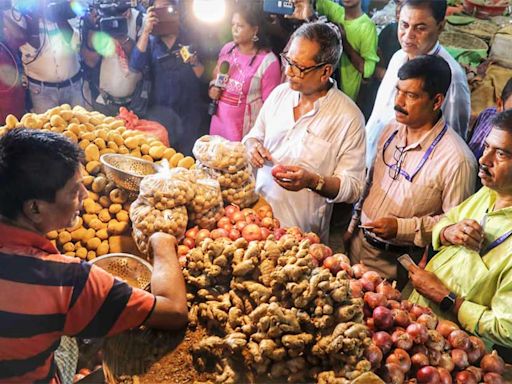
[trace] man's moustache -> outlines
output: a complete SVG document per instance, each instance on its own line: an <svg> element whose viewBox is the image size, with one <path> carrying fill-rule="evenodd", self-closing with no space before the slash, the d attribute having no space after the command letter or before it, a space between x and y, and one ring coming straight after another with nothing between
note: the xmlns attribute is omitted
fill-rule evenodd
<svg viewBox="0 0 512 384"><path fill-rule="evenodd" d="M395 105L394 108L394 110L399 112L405 115L408 115L408 113L400 107Z"/></svg>
<svg viewBox="0 0 512 384"><path fill-rule="evenodd" d="M488 176L492 176L489 170L488 171L488 167L484 165L480 165L479 170L484 173Z"/></svg>

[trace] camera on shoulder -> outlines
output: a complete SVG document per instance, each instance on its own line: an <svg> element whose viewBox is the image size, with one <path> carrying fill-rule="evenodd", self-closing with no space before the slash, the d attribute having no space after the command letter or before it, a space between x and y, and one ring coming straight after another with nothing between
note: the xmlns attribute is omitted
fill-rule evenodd
<svg viewBox="0 0 512 384"><path fill-rule="evenodd" d="M123 15L128 9L137 7L139 1L135 0L94 0L90 8L96 10L99 17L94 29L100 30L112 36L122 36L128 33L128 19Z"/></svg>

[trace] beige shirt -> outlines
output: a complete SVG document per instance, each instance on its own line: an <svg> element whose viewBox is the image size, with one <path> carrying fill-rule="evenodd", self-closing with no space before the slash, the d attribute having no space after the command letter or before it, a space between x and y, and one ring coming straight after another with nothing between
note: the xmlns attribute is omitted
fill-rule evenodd
<svg viewBox="0 0 512 384"><path fill-rule="evenodd" d="M442 214L463 201L474 192L477 169L477 162L470 150L460 136L450 126L427 160L411 182L401 175L393 180L394 171L387 165L397 164L400 153L397 147L402 148L402 162L401 169L412 175L428 149L446 125L442 117L434 127L417 142L406 146L406 127L394 120L386 126L379 141L376 159L374 163L373 182L368 196L364 202L361 221L363 224L382 217L398 217L398 232L395 244L413 244L423 247L431 243L432 227L440 218ZM397 129L398 132L383 154L383 147L386 142Z"/></svg>

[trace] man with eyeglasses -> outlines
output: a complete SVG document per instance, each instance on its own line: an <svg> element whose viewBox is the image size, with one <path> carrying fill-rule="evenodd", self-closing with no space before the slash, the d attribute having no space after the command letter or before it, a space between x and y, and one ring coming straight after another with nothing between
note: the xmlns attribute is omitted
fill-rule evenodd
<svg viewBox="0 0 512 384"><path fill-rule="evenodd" d="M324 242L328 240L330 220L334 201L352 203L358 199L363 188L365 143L363 116L355 104L337 88L331 76L341 56L341 42L333 26L323 23L309 23L301 26L292 36L289 50L281 55L286 67L287 82L275 88L265 102L254 126L243 141L247 147L251 163L257 170L256 190L267 200L284 226L298 226L304 230L318 233Z"/></svg>
<svg viewBox="0 0 512 384"><path fill-rule="evenodd" d="M396 84L398 80L397 73L401 66L408 61L418 56L427 54L441 57L449 64L451 72L451 82L442 107L444 117L448 123L461 137L465 139L471 111L470 100L470 93L465 72L459 64L440 44L438 39L444 27L447 4L446 0L404 0L401 7L398 26L398 38L402 48L393 55L378 91L372 113L366 125L367 150L366 155L368 169L371 165L376 153L378 141L384 128L394 116L393 110Z"/></svg>
<svg viewBox="0 0 512 384"><path fill-rule="evenodd" d="M450 67L442 58L435 56L421 56L404 64L399 70L394 107L395 119L386 126L379 141L377 155L371 172L373 179L362 208L360 229L355 232L350 249L351 260L355 263L362 262L388 279L397 279L400 286L408 279L405 270L398 269L397 256L407 253L418 262L424 253L424 249L431 241L433 225L439 220L440 216L472 194L474 190L477 166L475 158L463 140L444 119L442 106L451 81Z"/></svg>

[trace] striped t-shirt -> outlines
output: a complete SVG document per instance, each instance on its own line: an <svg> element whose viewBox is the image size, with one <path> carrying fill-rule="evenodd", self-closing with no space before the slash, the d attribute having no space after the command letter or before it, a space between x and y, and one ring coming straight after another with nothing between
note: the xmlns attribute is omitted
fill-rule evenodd
<svg viewBox="0 0 512 384"><path fill-rule="evenodd" d="M61 336L77 336L87 338L109 336L140 325L149 317L156 303L155 296L143 290L132 288L96 266L59 254L58 250L44 237L36 233L0 223L0 382L18 383L35 382L58 382L53 354L59 345Z"/></svg>

